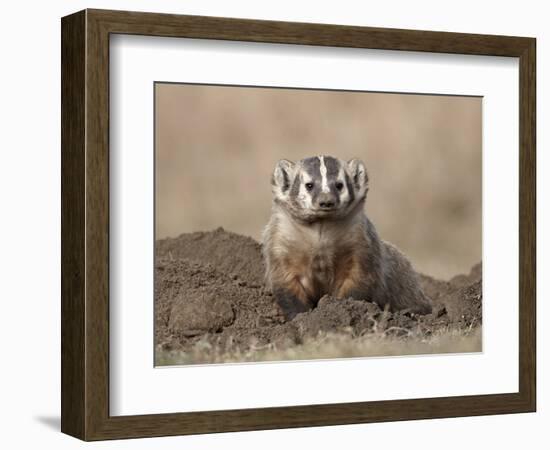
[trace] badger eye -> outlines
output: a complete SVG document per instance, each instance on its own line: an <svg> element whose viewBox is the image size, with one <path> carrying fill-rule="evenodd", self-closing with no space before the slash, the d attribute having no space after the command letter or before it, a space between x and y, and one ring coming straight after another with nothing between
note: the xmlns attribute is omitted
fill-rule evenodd
<svg viewBox="0 0 550 450"><path fill-rule="evenodd" d="M312 190L314 185L312 184L314 183L309 182L304 184L306 185L305 186L308 191Z"/></svg>
<svg viewBox="0 0 550 450"><path fill-rule="evenodd" d="M335 185L336 189L339 191L341 191L343 188L343 183L339 182L338 181Z"/></svg>

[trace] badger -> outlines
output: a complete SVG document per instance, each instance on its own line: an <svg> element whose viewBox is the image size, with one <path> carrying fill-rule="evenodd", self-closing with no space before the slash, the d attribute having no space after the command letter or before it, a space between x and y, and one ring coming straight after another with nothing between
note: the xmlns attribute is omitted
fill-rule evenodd
<svg viewBox="0 0 550 450"><path fill-rule="evenodd" d="M296 163L281 159L276 165L271 179L272 209L270 219L262 233L262 248L266 271L266 282L287 321L293 318L299 313L309 311L315 307L322 296L328 295L341 299L351 297L376 303L382 308L388 308L393 311L407 309L412 313L427 314L431 312L431 303L421 289L417 275L407 258L393 245L382 240L364 210L369 180L365 166L361 160L353 159L347 162L328 155L304 158Z"/></svg>

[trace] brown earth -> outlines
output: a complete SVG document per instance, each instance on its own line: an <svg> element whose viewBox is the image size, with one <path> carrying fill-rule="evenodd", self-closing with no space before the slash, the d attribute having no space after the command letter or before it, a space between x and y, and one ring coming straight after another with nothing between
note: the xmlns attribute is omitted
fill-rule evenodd
<svg viewBox="0 0 550 450"><path fill-rule="evenodd" d="M448 281L440 281L425 275L420 275L423 288L435 305L432 314L421 316L406 311L394 312L381 310L376 304L360 299L340 299L324 296L313 311L300 314L291 321L285 322L268 291L263 286L263 266L260 244L252 239L219 229L214 231L183 234L177 238L156 241L155 294L155 341L157 354L171 352L202 354L197 349L217 349L218 353L229 351L247 352L265 348L289 349L326 334L344 332L355 338L371 335L403 339L427 339L441 332L455 331L467 333L480 327L482 317L481 264L474 266L469 274L456 276ZM199 356L191 362L205 362Z"/></svg>

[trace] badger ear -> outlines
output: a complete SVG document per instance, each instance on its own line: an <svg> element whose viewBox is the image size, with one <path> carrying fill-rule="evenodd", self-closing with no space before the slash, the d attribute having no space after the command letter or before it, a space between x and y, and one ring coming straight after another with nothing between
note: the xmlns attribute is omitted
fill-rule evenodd
<svg viewBox="0 0 550 450"><path fill-rule="evenodd" d="M293 172L294 171L295 163L285 159L278 161L278 162L273 173L272 180L271 182L273 187L275 187L279 189L282 194L286 193L290 189L290 185Z"/></svg>
<svg viewBox="0 0 550 450"><path fill-rule="evenodd" d="M348 173L352 179L354 187L358 190L366 188L368 183L368 175L364 163L360 160L356 158L352 158L347 164Z"/></svg>

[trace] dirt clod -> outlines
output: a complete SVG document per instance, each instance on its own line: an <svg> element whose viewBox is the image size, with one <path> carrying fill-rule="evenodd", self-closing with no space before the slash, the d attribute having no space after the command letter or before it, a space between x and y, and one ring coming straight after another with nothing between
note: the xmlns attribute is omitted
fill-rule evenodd
<svg viewBox="0 0 550 450"><path fill-rule="evenodd" d="M186 336L193 336L209 332L217 332L230 325L234 319L234 314L229 302L223 297L199 291L195 293L192 289L191 291L181 294L175 301L170 313L169 326L170 331L175 332L181 332Z"/></svg>

